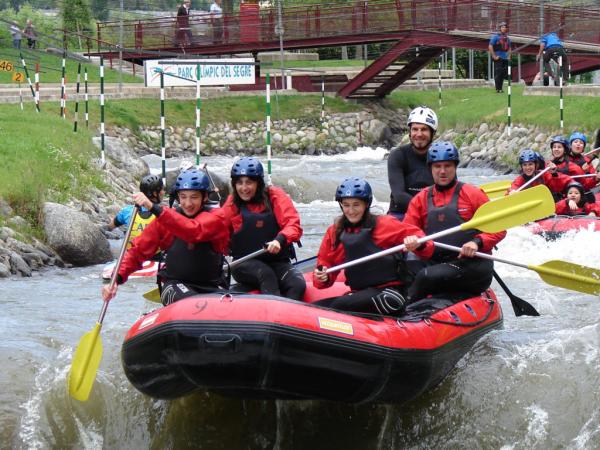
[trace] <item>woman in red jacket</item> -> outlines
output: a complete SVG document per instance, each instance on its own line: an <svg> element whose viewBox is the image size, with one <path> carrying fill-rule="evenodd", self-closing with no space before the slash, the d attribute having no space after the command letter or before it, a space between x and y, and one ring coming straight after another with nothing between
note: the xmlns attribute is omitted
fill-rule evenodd
<svg viewBox="0 0 600 450"><path fill-rule="evenodd" d="M543 170L545 164L542 156L538 153L530 149L523 149L519 155L519 163L521 167L521 174L514 180L509 189L508 193L516 192L519 188L527 183L538 173L538 169ZM548 165L551 169L543 174L526 187L527 188L542 184L545 184L553 194L557 202L562 196L565 186L572 181L571 177L557 171L555 163L549 162Z"/></svg>
<svg viewBox="0 0 600 450"><path fill-rule="evenodd" d="M556 205L556 215L566 215L571 216L592 214L596 216L600 215L600 206L595 202L586 202L585 190L582 184L574 181L568 184L565 190L566 198L560 201Z"/></svg>
<svg viewBox="0 0 600 450"><path fill-rule="evenodd" d="M320 247L317 259L317 267L313 273L314 286L321 289L331 286L337 278L339 272L326 273L327 268L384 250L403 243L405 238L412 236L416 239L424 236L422 230L415 226L401 222L393 215L374 215L369 211L373 198L371 186L362 178L348 178L337 188L335 200L339 203L342 213L327 230ZM314 304L340 310L376 313L387 315L401 315L405 308L405 288L403 284L407 277L404 259L397 254L391 254L345 269L346 283L352 291L343 296L321 300ZM429 241L415 247L416 256L427 258L433 253L433 244Z"/></svg>
<svg viewBox="0 0 600 450"><path fill-rule="evenodd" d="M293 243L298 242L302 234L299 215L290 198L281 188L274 186L265 186L263 165L254 157L243 157L234 163L231 170L231 182L233 193L226 200L223 206L224 215L230 220L230 253L234 260L238 259L264 247L267 253L246 261L232 269L232 275L237 281L258 289L264 294L278 295L302 301L306 286L305 280L301 272L291 264L290 258L294 257Z"/></svg>

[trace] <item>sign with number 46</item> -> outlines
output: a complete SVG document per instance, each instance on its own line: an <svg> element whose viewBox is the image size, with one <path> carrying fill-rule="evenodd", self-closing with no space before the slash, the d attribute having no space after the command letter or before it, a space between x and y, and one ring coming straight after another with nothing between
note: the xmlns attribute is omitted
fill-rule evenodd
<svg viewBox="0 0 600 450"><path fill-rule="evenodd" d="M11 72L13 71L13 64L11 61L5 60L0 60L0 71L4 71Z"/></svg>

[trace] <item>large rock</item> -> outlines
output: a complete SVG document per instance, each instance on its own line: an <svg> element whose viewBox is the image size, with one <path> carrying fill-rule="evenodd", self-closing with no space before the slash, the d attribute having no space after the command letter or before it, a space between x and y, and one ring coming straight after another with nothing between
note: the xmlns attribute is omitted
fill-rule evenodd
<svg viewBox="0 0 600 450"><path fill-rule="evenodd" d="M110 158L114 165L124 170L132 175L136 179L140 179L149 172L149 169L147 163L135 155L135 153L132 148L121 140L115 137L105 136L105 153L108 158ZM100 138L94 136L93 143L100 148Z"/></svg>
<svg viewBox="0 0 600 450"><path fill-rule="evenodd" d="M109 242L96 225L85 214L59 204L47 202L44 206L43 211L44 216L43 223L48 245L57 252L63 260L76 266L83 266L104 263L112 259Z"/></svg>

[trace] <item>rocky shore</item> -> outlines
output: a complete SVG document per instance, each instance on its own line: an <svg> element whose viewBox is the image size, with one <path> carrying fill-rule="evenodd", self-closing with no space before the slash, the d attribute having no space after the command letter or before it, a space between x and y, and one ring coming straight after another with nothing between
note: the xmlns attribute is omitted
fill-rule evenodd
<svg viewBox="0 0 600 450"><path fill-rule="evenodd" d="M96 169L101 170L110 189L105 192L94 190L85 200L73 199L65 205L47 203L43 205L42 226L45 231L45 243L18 230L26 229L24 219L15 215L9 205L0 198L0 214L5 224L0 230L0 278L13 275L31 276L33 271L52 266L69 267L104 263L113 258L108 240L123 237L120 230L109 231L106 226L138 186L139 179L149 171L147 165L140 157L152 153L160 155L160 128L147 127L136 131L123 128L108 129L105 148L107 160L103 166L95 161ZM292 119L273 122L271 130L273 151L277 154L337 154L353 150L360 145L391 148L408 142L405 123L407 111L387 109L373 103L360 113L338 114L326 117L324 122ZM505 125L490 125L483 123L473 128L449 129L439 133L436 139L452 141L461 149L461 167L490 167L507 174L515 170L518 152L527 147L549 155L549 139L558 131L517 125L509 131ZM202 156L219 154L236 155L263 155L265 151L265 125L262 121L238 124L208 124L202 136L201 151ZM169 127L166 131L166 157L188 158L192 161L195 154L195 129L188 127Z"/></svg>

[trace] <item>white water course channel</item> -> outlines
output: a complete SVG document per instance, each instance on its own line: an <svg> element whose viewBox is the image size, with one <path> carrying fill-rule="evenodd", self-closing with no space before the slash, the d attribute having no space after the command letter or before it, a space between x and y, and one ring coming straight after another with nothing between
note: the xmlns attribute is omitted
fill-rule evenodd
<svg viewBox="0 0 600 450"><path fill-rule="evenodd" d="M102 266L44 271L29 279L15 278L0 281L2 312L0 322L0 448L49 449L81 448L88 449L300 449L341 448L354 449L429 448L507 449L600 449L600 298L547 285L534 271L497 263L496 269L513 293L532 304L542 316L515 318L509 299L495 281L493 285L505 314L504 328L485 335L437 388L404 405L351 405L314 401L267 401L232 399L201 392L173 401L152 400L136 391L128 382L121 367L120 348L125 333L140 315L156 307L140 295L156 286L152 281L132 281L121 287L116 298L110 303L102 330L103 357L89 402L81 403L68 397L66 382L72 356L81 336L93 327L102 306L100 291ZM304 233L299 258L314 256L326 228L340 211L333 199L335 188L346 176L365 176L374 187L376 211L386 212L389 193L384 150L360 149L345 155L274 159L272 181L290 191L302 218ZM600 235L586 230L550 242L519 227L510 231L495 254L505 259L535 265L557 259L597 268L600 264ZM505 178L489 170L459 170L459 179L479 185ZM203 159L214 172L227 179L232 158L218 157ZM336 380L322 380L330 385Z"/></svg>

